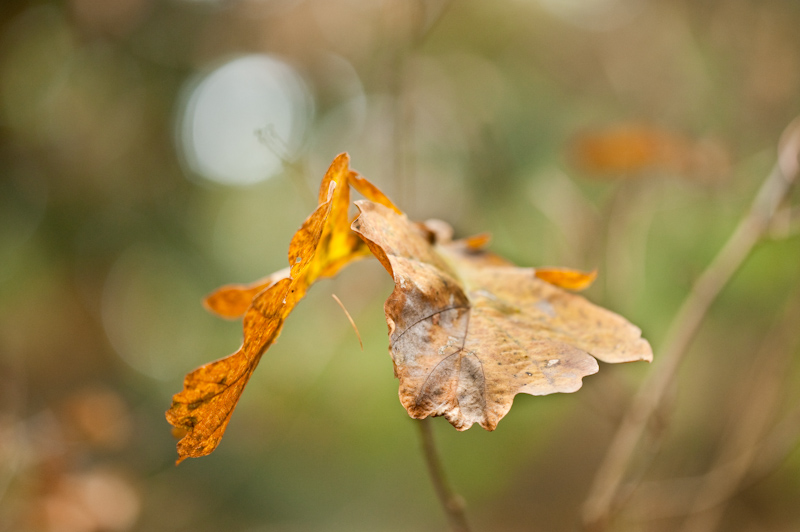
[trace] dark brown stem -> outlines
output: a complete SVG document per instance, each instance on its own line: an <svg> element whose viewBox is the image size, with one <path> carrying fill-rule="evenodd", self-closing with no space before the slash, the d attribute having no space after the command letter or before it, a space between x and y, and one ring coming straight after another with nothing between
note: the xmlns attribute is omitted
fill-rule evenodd
<svg viewBox="0 0 800 532"><path fill-rule="evenodd" d="M416 422L420 432L421 441L427 467L435 490L448 519L452 532L469 532L470 528L467 523L464 508L463 498L453 492L447 480L441 460L434 440L430 418L426 418Z"/></svg>

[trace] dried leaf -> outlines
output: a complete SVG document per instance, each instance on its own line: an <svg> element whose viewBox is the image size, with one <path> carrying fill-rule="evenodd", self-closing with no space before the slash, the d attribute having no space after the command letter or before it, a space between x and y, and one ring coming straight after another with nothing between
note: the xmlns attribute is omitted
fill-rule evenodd
<svg viewBox="0 0 800 532"><path fill-rule="evenodd" d="M459 430L467 430L474 422L491 431L508 411L517 392L537 395L578 390L582 377L598 371L596 359L609 363L652 359L652 350L638 328L619 316L537 278L535 269L516 267L475 246L474 240L452 241L435 238L443 231L432 231L427 224L417 224L385 207L368 201L358 201L360 214L352 224L394 279L395 289L384 303L396 376L400 379L400 400L412 417L444 416Z"/></svg>
<svg viewBox="0 0 800 532"><path fill-rule="evenodd" d="M167 420L175 427L186 431L186 435L178 442L179 463L185 458L207 455L215 449L224 433L231 415L244 388L263 354L278 336L285 319L316 279L334 275L348 263L369 254L367 247L350 229L348 210L350 202L349 183L358 177L348 166L349 159L345 153L335 159L322 182L318 207L306 220L291 240L288 256L290 266L251 285L230 285L215 292L205 301L208 308L225 317L237 317L243 313L244 340L239 350L231 355L198 368L186 376L183 390L174 396L172 406L166 413ZM376 187L363 185L373 199L391 204Z"/></svg>

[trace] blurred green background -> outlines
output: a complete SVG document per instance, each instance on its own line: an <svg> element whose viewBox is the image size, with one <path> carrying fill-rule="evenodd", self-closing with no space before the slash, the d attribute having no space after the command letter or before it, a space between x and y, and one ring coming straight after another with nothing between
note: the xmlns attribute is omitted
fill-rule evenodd
<svg viewBox="0 0 800 532"><path fill-rule="evenodd" d="M249 282L285 266L290 237L314 207L315 190L333 156L348 150L354 168L385 191L414 219L441 218L455 225L457 237L489 230L493 250L524 266L553 265L599 270L599 279L586 296L637 323L658 352L669 322L695 279L726 240L775 161L778 137L800 108L800 3L793 0L453 0L1 0L0 13L0 531L436 531L446 526L422 461L416 428L398 401L382 306L393 285L377 261L365 260L314 286L292 315L245 391L221 445L211 456L174 466L175 442L163 415L188 370L235 351L241 339L241 325L214 318L200 307L203 296L225 282ZM797 332L785 331L786 314L798 316L800 241L790 219L759 246L715 304L686 360L668 407L646 438L648 460L633 466L642 483L624 508L618 530L678 530L688 509L669 504L675 480L706 474L738 429L742 413L767 387L779 397L761 408L766 430L782 426L781 451L729 498L719 530L800 530L800 453L796 452L800 416L791 417L800 399ZM580 507L619 418L650 365L603 366L577 394L519 398L493 434L476 427L461 434L440 418L433 425L453 484L464 499L475 531L577 530ZM340 296L363 335L364 351L330 293ZM766 357L780 357L776 372L755 380Z"/></svg>

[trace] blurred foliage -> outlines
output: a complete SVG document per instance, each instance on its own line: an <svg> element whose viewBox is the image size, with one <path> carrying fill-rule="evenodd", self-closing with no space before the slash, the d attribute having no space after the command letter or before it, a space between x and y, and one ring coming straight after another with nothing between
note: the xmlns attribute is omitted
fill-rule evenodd
<svg viewBox="0 0 800 532"><path fill-rule="evenodd" d="M4 0L0 5L0 371L0 530L87 532L104 530L369 531L439 530L445 525L419 454L416 431L397 398L381 305L392 284L376 261L363 261L311 290L254 376L215 455L174 467L175 449L163 414L187 370L238 348L242 328L206 314L201 297L222 283L250 281L284 266L286 243L314 204L313 192L336 153L350 151L353 167L398 201L414 219L437 217L455 224L457 236L492 231L492 249L522 265L561 265L601 272L588 297L636 322L657 351L672 317L690 286L729 235L774 161L778 135L800 109L800 4L791 0L595 0L418 1L396 0ZM522 398L497 432L457 432L441 419L435 424L445 461L476 530L574 530L589 484L622 410L647 366L606 367L573 395ZM761 244L712 309L682 369L672 407L651 436L659 449L645 469L646 481L654 485L707 472L748 397L754 358L785 311L799 296L800 238L795 234ZM712 154L688 169L662 153L653 164L600 175L573 160L576 138L620 124L642 124L690 147L714 146ZM800 528L800 455L794 451L730 499L721 530L788 530ZM229 85L212 85L213 76L242 56L279 61L285 80L273 91L267 71L241 71ZM763 415L776 420L799 401L800 366L794 361L770 385L782 388L780 404ZM659 516L643 507L632 511L626 530L674 530L684 516ZM362 331L364 352L330 293L338 294ZM797 357L796 334L774 352ZM248 184L234 184L239 167L251 172ZM218 98L203 108L200 87Z"/></svg>

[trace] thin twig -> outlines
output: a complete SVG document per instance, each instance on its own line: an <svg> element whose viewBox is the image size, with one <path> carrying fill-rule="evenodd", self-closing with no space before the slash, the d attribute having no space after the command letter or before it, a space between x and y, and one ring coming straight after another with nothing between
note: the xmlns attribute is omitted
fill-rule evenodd
<svg viewBox="0 0 800 532"><path fill-rule="evenodd" d="M622 420L610 444L605 457L598 470L583 509L583 520L588 529L601 530L605 528L613 510L612 505L616 498L632 457L649 421L658 409L672 384L678 368L711 305L768 229L773 216L789 192L798 174L798 154L800 150L800 119L796 119L787 128L782 136L778 154L778 162L761 187L749 211L741 221L732 235L711 263L696 281L672 322L666 337L665 347L657 357L653 370L643 382Z"/></svg>
<svg viewBox="0 0 800 532"><path fill-rule="evenodd" d="M430 417L417 421L427 467L433 483L435 491L446 514L453 532L470 532L465 516L463 499L453 492L446 477L434 440Z"/></svg>
<svg viewBox="0 0 800 532"><path fill-rule="evenodd" d="M338 304L341 308L345 314L353 329L357 337L362 351L363 351L363 344L361 336L359 331L353 319L348 311L342 302L335 294L331 294L333 298Z"/></svg>
<svg viewBox="0 0 800 532"><path fill-rule="evenodd" d="M722 440L723 446L710 470L702 476L676 479L645 484L638 488L637 505L646 509L642 512L649 520L685 516L691 517L684 526L699 530L714 530L721 518L726 502L747 487L773 471L780 465L797 445L800 438L800 403L767 431L767 426L778 406L779 392L787 388L777 382L788 375L786 370L800 341L796 334L796 325L800 316L800 303L794 290L789 309L782 313L780 322L772 328L747 374L750 385L742 406L736 408L730 432Z"/></svg>

